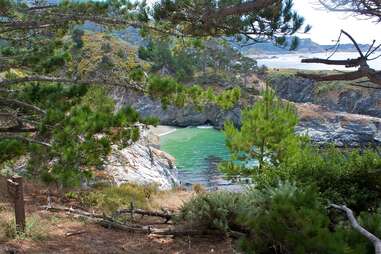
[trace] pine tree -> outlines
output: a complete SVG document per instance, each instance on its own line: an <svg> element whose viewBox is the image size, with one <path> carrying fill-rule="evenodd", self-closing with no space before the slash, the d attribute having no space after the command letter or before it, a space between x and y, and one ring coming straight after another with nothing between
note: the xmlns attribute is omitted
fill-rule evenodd
<svg viewBox="0 0 381 254"><path fill-rule="evenodd" d="M240 129L236 128L233 123L227 122L224 127L224 132L226 139L227 146L232 154L232 161L222 164L222 170L229 175L246 174L252 174L252 168L262 170L270 166L277 165L286 159L292 146L298 146L298 139L293 132L298 120L294 107L290 103L283 101L276 96L272 90L268 89L263 92L262 97L253 107L242 111L242 125ZM237 165L237 161L243 162L241 163Z"/></svg>

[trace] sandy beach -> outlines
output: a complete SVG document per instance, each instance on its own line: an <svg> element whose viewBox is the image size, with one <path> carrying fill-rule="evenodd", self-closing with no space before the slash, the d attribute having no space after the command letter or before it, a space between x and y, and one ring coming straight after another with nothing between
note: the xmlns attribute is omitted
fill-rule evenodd
<svg viewBox="0 0 381 254"><path fill-rule="evenodd" d="M154 126L150 126L150 131L155 135L160 136L158 137L163 136L173 132L176 131L176 128L171 126L159 125L155 127Z"/></svg>

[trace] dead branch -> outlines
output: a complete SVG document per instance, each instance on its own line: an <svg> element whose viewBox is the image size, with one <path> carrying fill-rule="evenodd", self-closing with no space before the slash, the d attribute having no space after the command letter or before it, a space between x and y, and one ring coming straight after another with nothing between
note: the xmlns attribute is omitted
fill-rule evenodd
<svg viewBox="0 0 381 254"><path fill-rule="evenodd" d="M375 254L381 254L381 240L377 237L368 231L359 224L353 213L353 211L344 205L340 205L332 204L328 208L333 208L341 211L345 213L352 227L362 235L367 238L367 239L373 243L375 250Z"/></svg>
<svg viewBox="0 0 381 254"><path fill-rule="evenodd" d="M311 58L309 59L302 59L301 62L304 63L319 63L329 65L341 65L349 68L354 67L360 66L363 61L363 59L361 58L352 59L342 60L333 60L317 58Z"/></svg>
<svg viewBox="0 0 381 254"><path fill-rule="evenodd" d="M126 81L116 82L108 80L88 80L70 79L58 77L42 76L30 76L26 77L13 79L8 79L0 81L0 87L3 86L7 86L20 83L33 82L53 82L70 84L81 85L104 85L129 88L140 92L144 91L144 89L142 85L128 81L129 82Z"/></svg>
<svg viewBox="0 0 381 254"><path fill-rule="evenodd" d="M1 97L0 98L0 105L9 106L14 106L23 108L31 110L41 114L46 114L46 111L34 105L21 101L14 99L9 99ZM1 86L1 81L0 84Z"/></svg>
<svg viewBox="0 0 381 254"><path fill-rule="evenodd" d="M170 213L166 211L167 212L151 211L134 208L134 209L129 208L131 209L121 209L113 213L113 216L119 216L123 214L137 214L145 216L158 217L166 219L166 223L167 222L172 219L173 215L173 214Z"/></svg>
<svg viewBox="0 0 381 254"><path fill-rule="evenodd" d="M79 231L69 232L65 233L65 237L69 237L72 236L86 233L86 231L85 230L81 230Z"/></svg>
<svg viewBox="0 0 381 254"><path fill-rule="evenodd" d="M174 227L172 226L164 228L156 228L150 225L146 226L141 225L137 224L123 224L116 221L111 218L106 216L102 214L91 213L72 208L62 207L43 206L44 209L51 212L67 212L72 214L76 214L95 221L97 223L107 228L111 228L130 232L147 234L164 235L184 236L209 235L221 235L220 231L212 230L200 230ZM149 216L153 216L162 217L163 214L159 212L155 213L156 212L151 213L140 209L136 209L135 211L143 212ZM233 231L235 232L231 232L231 236L242 236L242 233Z"/></svg>
<svg viewBox="0 0 381 254"><path fill-rule="evenodd" d="M164 235L185 236L192 236L215 235L221 235L221 231L211 230L202 230L183 228L170 227L162 228L157 228L150 226L143 226L139 227L128 225L123 224L113 221L105 220L104 220L97 222L101 225L107 228L112 228L124 231L133 232L138 232L146 234Z"/></svg>
<svg viewBox="0 0 381 254"><path fill-rule="evenodd" d="M48 147L52 147L52 145L48 143L31 138L23 136L12 134L0 134L0 140L3 139L13 139L21 141L27 143L32 143Z"/></svg>
<svg viewBox="0 0 381 254"><path fill-rule="evenodd" d="M381 86L381 72L370 68L367 62L372 60L375 58L369 58L372 54L378 50L380 46L374 47L376 41L373 41L372 45L368 49L365 55L364 55L355 39L348 33L342 30L340 34L343 34L349 38L352 42L359 54L358 58L349 59L345 60L335 60L315 58L309 59L302 59L301 62L304 63L319 63L329 65L339 65L344 66L348 68L358 67L358 71L346 72L338 74L327 75L317 74L297 73L297 76L318 81L336 81L355 80L364 77L368 78L370 82Z"/></svg>
<svg viewBox="0 0 381 254"><path fill-rule="evenodd" d="M317 81L326 81L345 80L355 80L360 78L364 76L364 74L363 73L359 71L354 71L356 72L350 72L338 74L328 75L314 74L310 74L299 72L298 71L297 76L304 78L311 79Z"/></svg>

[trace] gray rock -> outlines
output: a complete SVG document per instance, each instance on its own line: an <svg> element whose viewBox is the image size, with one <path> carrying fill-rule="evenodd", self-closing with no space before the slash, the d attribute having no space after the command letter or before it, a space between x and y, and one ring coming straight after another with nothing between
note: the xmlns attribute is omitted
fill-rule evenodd
<svg viewBox="0 0 381 254"><path fill-rule="evenodd" d="M134 107L143 117L154 116L159 118L162 125L166 125L182 127L203 125L208 124L212 125L219 129L223 128L224 121L229 120L238 125L240 122L240 107L238 106L230 110L226 111L214 105L206 105L202 111L198 111L194 106L186 106L183 108L177 108L173 106L169 106L167 109L163 109L160 101L156 101L147 96L140 96L134 93L114 93L113 96L117 102L117 106L120 107L124 105L128 105Z"/></svg>
<svg viewBox="0 0 381 254"><path fill-rule="evenodd" d="M367 115L381 118L381 90L351 87L352 86L339 87L332 87L327 91L319 91L317 82L311 80L293 76L286 76L281 75L268 78L271 87L275 90L278 96L284 99L295 102L308 102L324 106L333 111L342 111L350 113Z"/></svg>
<svg viewBox="0 0 381 254"><path fill-rule="evenodd" d="M148 132L143 130L141 134L141 139L137 142L121 150L114 146L111 154L108 159L108 162L105 168L107 175L111 177L111 182L118 185L125 183L135 183L144 185L147 184L157 184L158 188L162 190L169 190L180 184L177 174L177 170L175 166L175 160L172 156L149 145L145 142Z"/></svg>

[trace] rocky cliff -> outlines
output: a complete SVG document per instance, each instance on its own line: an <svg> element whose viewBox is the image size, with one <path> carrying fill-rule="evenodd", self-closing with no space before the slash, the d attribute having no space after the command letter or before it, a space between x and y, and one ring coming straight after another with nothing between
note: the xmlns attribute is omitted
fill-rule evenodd
<svg viewBox="0 0 381 254"><path fill-rule="evenodd" d="M149 141L149 136L151 135L147 129L141 132L141 139L133 144L124 149L119 150L114 146L106 168L106 172L114 184L132 183L143 184L157 184L160 190L168 190L178 185L179 181L177 177L177 170L175 166L175 159L168 154L154 147L155 144Z"/></svg>
<svg viewBox="0 0 381 254"><path fill-rule="evenodd" d="M381 145L381 119L379 118L364 115L352 114L344 112L331 111L324 107L319 105L308 103L295 103L300 118L300 122L296 129L297 133L309 136L311 140L318 144L323 145L328 143L332 143L338 146L354 147L372 145Z"/></svg>
<svg viewBox="0 0 381 254"><path fill-rule="evenodd" d="M295 94L290 92L286 99L294 101L300 117L300 122L296 129L297 133L308 135L313 141L319 144L335 143L338 146L348 146L353 147L367 145L377 145L381 144L381 118L336 111L323 106L310 103L298 103L310 100L310 93L306 92L310 89L307 84L306 88L300 85L299 90L295 89ZM173 107L169 107L166 111L162 108L159 102L145 96L139 96L129 93L123 93L119 91L117 99L119 105L130 105L134 107L144 116L158 116L161 120L161 124L177 126L183 127L188 126L193 126L205 124L210 124L218 128L222 128L225 121L230 120L239 126L241 121L241 116L240 112L242 105L236 107L228 111L224 111L215 106L211 105L206 106L202 113L190 106L180 109ZM256 96L252 96L254 102Z"/></svg>
<svg viewBox="0 0 381 254"><path fill-rule="evenodd" d="M212 125L219 129L222 128L225 121L230 120L239 125L240 119L240 107L238 106L230 110L225 111L215 105L207 105L201 112L192 106L187 106L183 108L178 108L171 106L164 110L160 102L147 96L141 96L131 92L124 91L120 88L118 92L114 92L113 97L115 98L118 107L125 105L129 105L135 108L143 117L154 116L159 118L162 125L166 125L182 127L203 125L208 124Z"/></svg>
<svg viewBox="0 0 381 254"><path fill-rule="evenodd" d="M324 106L325 107L330 110L372 116L381 118L381 89L373 89L351 86L351 83L337 82L317 82L292 75L273 74L267 78L271 86L281 98L295 102L307 102Z"/></svg>

